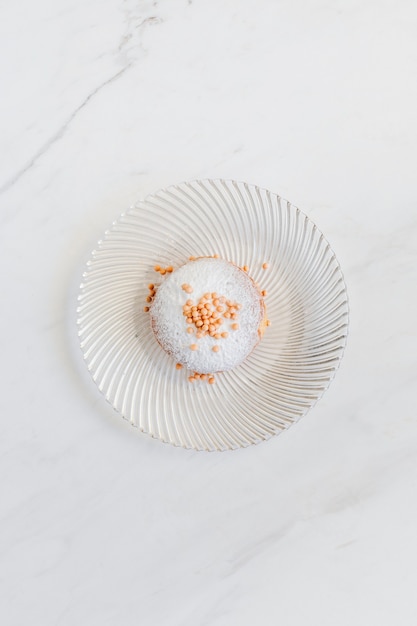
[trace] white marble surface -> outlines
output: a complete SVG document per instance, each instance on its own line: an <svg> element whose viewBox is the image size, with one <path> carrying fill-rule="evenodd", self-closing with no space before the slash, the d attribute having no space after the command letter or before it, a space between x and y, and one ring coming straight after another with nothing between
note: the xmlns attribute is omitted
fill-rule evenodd
<svg viewBox="0 0 417 626"><path fill-rule="evenodd" d="M0 576L0 623L6 626L134 626L251 626L255 624L295 626L414 626L417 622L417 420L413 400L416 390L417 158L417 8L413 0L266 0L250 1L149 0L25 0L1 3L1 74L1 297ZM232 453L199 453L170 447L137 432L112 412L87 375L76 344L74 305L82 264L107 224L135 200L168 184L201 177L235 178L267 187L301 207L327 235L344 269L351 302L351 332L343 364L328 392L304 420L284 434L256 447Z"/></svg>

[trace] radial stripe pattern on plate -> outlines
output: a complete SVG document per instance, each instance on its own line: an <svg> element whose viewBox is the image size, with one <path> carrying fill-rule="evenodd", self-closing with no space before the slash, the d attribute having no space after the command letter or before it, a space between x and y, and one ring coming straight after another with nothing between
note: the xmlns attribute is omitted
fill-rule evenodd
<svg viewBox="0 0 417 626"><path fill-rule="evenodd" d="M307 216L274 193L247 184L221 180L202 180L171 187L152 195L122 215L105 234L91 255L81 284L78 307L79 338L86 364L100 390L116 410L138 428L165 442L200 450L228 450L257 443L285 429L307 412L329 385L342 357L348 328L348 302L342 273L336 258L325 238ZM248 265L251 277L267 291L266 304L271 326L267 328L263 339L244 363L235 370L218 375L216 385L189 384L186 370L176 370L172 360L155 341L144 306L148 283L158 283L154 265L179 267L191 257L216 254L241 266ZM263 261L269 262L268 270L261 269Z"/></svg>

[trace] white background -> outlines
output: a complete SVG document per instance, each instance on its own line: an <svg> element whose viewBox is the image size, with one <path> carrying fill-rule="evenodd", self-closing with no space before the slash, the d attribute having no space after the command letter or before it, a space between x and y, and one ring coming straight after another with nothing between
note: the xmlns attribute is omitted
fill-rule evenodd
<svg viewBox="0 0 417 626"><path fill-rule="evenodd" d="M37 0L3 1L0 21L1 81L0 252L1 256L0 621L6 626L149 626L307 626L416 626L417 422L414 400L416 390L417 158L417 6L412 0L170 0ZM338 374L322 400L297 426L261 445L230 453L200 453L173 448L136 431L113 412L91 382L77 346L74 309L83 264L107 225L136 200L168 184L204 177L236 178L271 189L304 210L330 241L344 272L350 297L351 323L347 350Z"/></svg>

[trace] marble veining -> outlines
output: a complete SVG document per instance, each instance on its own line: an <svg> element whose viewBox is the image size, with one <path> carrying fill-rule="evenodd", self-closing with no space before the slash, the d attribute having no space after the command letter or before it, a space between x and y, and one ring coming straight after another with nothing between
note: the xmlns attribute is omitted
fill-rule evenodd
<svg viewBox="0 0 417 626"><path fill-rule="evenodd" d="M128 70L132 62L131 62L102 83L86 96L82 103L76 108L62 125L31 158L29 162L0 187L0 193L6 191L18 181L30 168L34 166L37 162L49 149L52 145L60 139L68 129L71 123L82 109L86 106L91 99L105 87L116 80Z"/></svg>
<svg viewBox="0 0 417 626"><path fill-rule="evenodd" d="M0 180L0 249L2 273L0 435L0 623L8 626L37 625L251 626L255 624L297 626L416 626L417 423L414 398L417 375L415 318L417 314L416 127L417 89L413 79L417 58L415 2L306 0L206 2L199 0L61 0L2 4L0 26L2 76ZM128 206L160 188L186 180L216 177L247 181L278 193L301 208L325 234L342 266L350 300L350 329L346 353L334 382L310 413L289 431L258 446L227 453L199 453L171 447L138 432L118 417L97 391L81 359L75 328L76 298L84 262L107 226Z"/></svg>

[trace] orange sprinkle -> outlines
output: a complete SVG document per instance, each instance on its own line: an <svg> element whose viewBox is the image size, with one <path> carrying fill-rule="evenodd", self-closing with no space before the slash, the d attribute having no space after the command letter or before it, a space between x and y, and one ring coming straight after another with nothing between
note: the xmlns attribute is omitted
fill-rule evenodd
<svg viewBox="0 0 417 626"><path fill-rule="evenodd" d="M216 292L213 292L211 295L211 296L213 300L216 299L218 298L216 297L218 297Z"/></svg>
<svg viewBox="0 0 417 626"><path fill-rule="evenodd" d="M213 346L212 351L215 352L219 352L220 348L218 345L214 345L216 346Z"/></svg>
<svg viewBox="0 0 417 626"><path fill-rule="evenodd" d="M217 311L220 313L224 311L224 307L220 306L217 306Z"/></svg>
<svg viewBox="0 0 417 626"><path fill-rule="evenodd" d="M204 297L207 301L210 297L210 293L205 293L204 296Z"/></svg>
<svg viewBox="0 0 417 626"><path fill-rule="evenodd" d="M193 301L190 299L189 298L186 302L186 305L190 307L193 305Z"/></svg>
<svg viewBox="0 0 417 626"><path fill-rule="evenodd" d="M194 378L198 380L199 378L200 380L200 374L197 372L194 373Z"/></svg>
<svg viewBox="0 0 417 626"><path fill-rule="evenodd" d="M201 380L206 380L207 376L206 374L201 374L200 377Z"/></svg>
<svg viewBox="0 0 417 626"><path fill-rule="evenodd" d="M209 330L210 332L214 332L216 330L215 325L211 324L209 326Z"/></svg>
<svg viewBox="0 0 417 626"><path fill-rule="evenodd" d="M209 384L213 384L215 383L215 379L213 376L211 378L210 376L208 380Z"/></svg>
<svg viewBox="0 0 417 626"><path fill-rule="evenodd" d="M236 313L232 313L234 314L231 314L231 319L235 320L238 319L238 315Z"/></svg>
<svg viewBox="0 0 417 626"><path fill-rule="evenodd" d="M196 382L195 381L195 377L193 376L189 376L188 379L190 383Z"/></svg>
<svg viewBox="0 0 417 626"><path fill-rule="evenodd" d="M165 275L166 273L166 269L162 268L160 271L161 276L162 275Z"/></svg>
<svg viewBox="0 0 417 626"><path fill-rule="evenodd" d="M199 320L196 321L196 326L198 327L202 327L203 325L203 321Z"/></svg>
<svg viewBox="0 0 417 626"><path fill-rule="evenodd" d="M190 325L187 329L187 333L191 334L195 331L194 330Z"/></svg>
<svg viewBox="0 0 417 626"><path fill-rule="evenodd" d="M217 333L215 333L214 338L217 339L217 340L221 338L221 334Z"/></svg>
<svg viewBox="0 0 417 626"><path fill-rule="evenodd" d="M194 351L198 350L198 345L196 344L191 344L190 347L191 350Z"/></svg>
<svg viewBox="0 0 417 626"><path fill-rule="evenodd" d="M213 300L213 305L217 307L220 303L219 299L217 298Z"/></svg>
<svg viewBox="0 0 417 626"><path fill-rule="evenodd" d="M196 335L197 339L200 339L204 336L203 333L199 332L197 332Z"/></svg>
<svg viewBox="0 0 417 626"><path fill-rule="evenodd" d="M146 300L149 304L152 300L152 297L151 296L147 296L146 299Z"/></svg>
<svg viewBox="0 0 417 626"><path fill-rule="evenodd" d="M221 325L223 323L223 319L220 318L216 320L216 325Z"/></svg>
<svg viewBox="0 0 417 626"><path fill-rule="evenodd" d="M173 271L173 266L168 266L166 269L166 270L168 273L172 273Z"/></svg>
<svg viewBox="0 0 417 626"><path fill-rule="evenodd" d="M236 331L237 330L239 329L239 324L235 323L233 324L232 325L232 329Z"/></svg>
<svg viewBox="0 0 417 626"><path fill-rule="evenodd" d="M155 271L158 272L162 269L160 267L159 265L155 265L154 268Z"/></svg>
<svg viewBox="0 0 417 626"><path fill-rule="evenodd" d="M230 306L229 312L232 314L236 313L236 309L233 305L231 308Z"/></svg>
<svg viewBox="0 0 417 626"><path fill-rule="evenodd" d="M188 286L185 290L186 292L190 294L191 293L193 292L193 288L190 286Z"/></svg>
<svg viewBox="0 0 417 626"><path fill-rule="evenodd" d="M176 369L178 370L182 368L182 364L181 363L177 363L176 365Z"/></svg>
<svg viewBox="0 0 417 626"><path fill-rule="evenodd" d="M213 311L211 316L214 320L218 318L219 316L218 312L217 311Z"/></svg>
<svg viewBox="0 0 417 626"><path fill-rule="evenodd" d="M242 267L243 271L248 272L249 269L247 265L245 265Z"/></svg>
<svg viewBox="0 0 417 626"><path fill-rule="evenodd" d="M186 320L188 324L192 324L193 323L193 319L190 317L188 317L187 320Z"/></svg>
<svg viewBox="0 0 417 626"><path fill-rule="evenodd" d="M155 286L153 283L151 283L148 285L148 289L150 290L154 290Z"/></svg>
<svg viewBox="0 0 417 626"><path fill-rule="evenodd" d="M146 306L143 308L144 312L148 312L149 311L149 307L147 306Z"/></svg>
<svg viewBox="0 0 417 626"><path fill-rule="evenodd" d="M222 334L221 332L221 336L224 338L227 338L228 337L228 333L227 332L223 332Z"/></svg>
<svg viewBox="0 0 417 626"><path fill-rule="evenodd" d="M185 283L181 285L182 290L186 291L186 290L188 286L189 285Z"/></svg>
<svg viewBox="0 0 417 626"><path fill-rule="evenodd" d="M231 316L231 315L228 311L224 313L224 317L226 318L230 318Z"/></svg>
<svg viewBox="0 0 417 626"><path fill-rule="evenodd" d="M264 262L262 266L262 267L264 270L268 269L269 265L267 262Z"/></svg>
<svg viewBox="0 0 417 626"><path fill-rule="evenodd" d="M262 290L261 292L262 296L265 296L263 297L267 296L267 292L266 290Z"/></svg>
<svg viewBox="0 0 417 626"><path fill-rule="evenodd" d="M209 330L207 329L209 328L207 324L203 324L203 327L202 325L201 330L205 332Z"/></svg>

